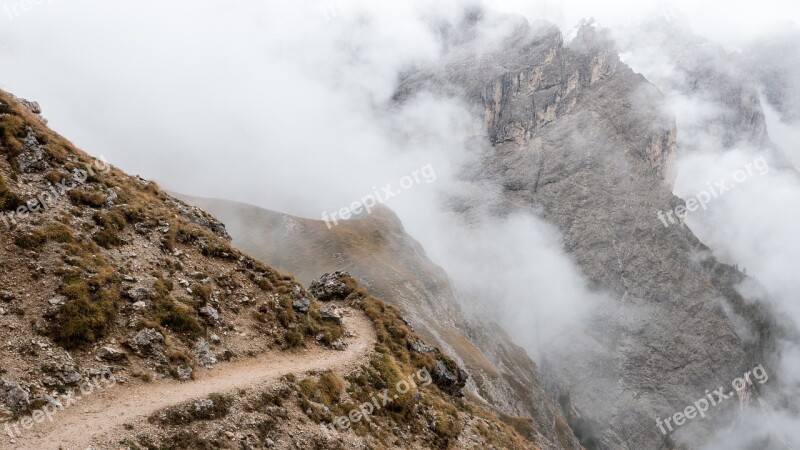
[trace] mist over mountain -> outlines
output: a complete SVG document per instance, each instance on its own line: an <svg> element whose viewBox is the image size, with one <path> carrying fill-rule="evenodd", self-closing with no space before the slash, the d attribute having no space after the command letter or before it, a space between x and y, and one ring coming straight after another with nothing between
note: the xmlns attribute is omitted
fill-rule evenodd
<svg viewBox="0 0 800 450"><path fill-rule="evenodd" d="M393 380L375 358L389 354L399 374L430 367L439 384L421 413L412 401L376 424L330 432L320 448L381 444L386 448L782 449L800 446L800 294L795 261L800 258L800 7L786 0L711 2L406 1L223 2L210 1L126 4L81 0L7 3L0 12L0 88L15 95L3 129L8 165L3 167L0 203L10 215L64 164L29 122L56 130L89 154L102 155L117 169L157 181L162 188L213 216L190 215L223 238L230 236L232 247L297 278L298 288L287 278L280 293L297 314L309 312L300 298L322 301L312 284L347 285L341 306L363 312L377 330L369 387L353 371L340 373L346 395L296 393L302 422L326 425L380 380ZM129 218L131 230L121 227L121 251L145 254L137 223L176 230L168 214ZM210 427L234 424L242 417L218 417L186 429L163 421L147 429L166 443L165 430L213 434ZM12 384L34 395L37 381L24 379L23 370L1 371L0 401L11 399ZM298 448L287 428L246 440L253 447ZM103 214L130 204L126 182L96 189L115 189L119 198L97 206ZM158 263L158 280L172 278L179 287L192 270ZM177 299L205 325L209 305ZM6 231L10 247L18 236L46 223L16 225ZM101 218L82 227L90 241L108 226ZM275 314L259 310L265 321L276 320L291 334L295 325ZM211 292L236 291L209 273ZM19 323L0 323L4 337L17 338ZM185 216L190 206L154 195ZM2 289L22 289L22 281L6 275ZM169 337L168 324L141 323ZM418 441L406 434L406 427L422 430ZM191 364L167 357L174 370ZM335 339L315 339L329 351ZM226 329L210 326L206 340Z"/></svg>

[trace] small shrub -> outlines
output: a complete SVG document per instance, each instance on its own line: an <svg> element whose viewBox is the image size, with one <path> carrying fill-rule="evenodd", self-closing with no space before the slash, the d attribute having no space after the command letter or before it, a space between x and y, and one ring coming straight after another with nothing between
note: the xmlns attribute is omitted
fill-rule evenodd
<svg viewBox="0 0 800 450"><path fill-rule="evenodd" d="M58 171L56 170L51 170L46 174L44 178L49 182L54 185L58 184L61 181L66 178Z"/></svg>
<svg viewBox="0 0 800 450"><path fill-rule="evenodd" d="M99 192L95 191L88 191L80 189L73 189L68 192L68 196L73 203L78 206L88 206L94 208L100 208L106 203L106 196Z"/></svg>
<svg viewBox="0 0 800 450"><path fill-rule="evenodd" d="M213 242L201 246L201 252L204 256L216 258L229 260L233 260L237 259L236 253L230 245L217 242Z"/></svg>
<svg viewBox="0 0 800 450"><path fill-rule="evenodd" d="M15 210L21 206L25 205L25 202L16 194L9 190L7 186L4 178L0 175L0 211L6 211Z"/></svg>
<svg viewBox="0 0 800 450"><path fill-rule="evenodd" d="M84 275L74 274L67 274L59 291L69 299L57 314L56 319L51 323L50 333L54 341L68 349L83 348L100 340L105 334L115 318L119 296L119 286L108 277L98 274L87 280Z"/></svg>
<svg viewBox="0 0 800 450"><path fill-rule="evenodd" d="M75 242L74 237L70 228L65 225L61 223L56 223L46 227L44 231L44 235L46 236L47 240L57 242L62 244Z"/></svg>
<svg viewBox="0 0 800 450"><path fill-rule="evenodd" d="M92 238L98 245L104 248L109 249L123 245L125 242L119 235L117 231L112 229L106 229L98 232L93 235Z"/></svg>
<svg viewBox="0 0 800 450"><path fill-rule="evenodd" d="M33 232L21 234L15 237L14 242L20 248L28 250L40 250L47 242L47 237L41 230L34 230Z"/></svg>
<svg viewBox="0 0 800 450"><path fill-rule="evenodd" d="M199 300L204 303L210 301L213 288L209 285L196 285L192 287L192 295Z"/></svg>
<svg viewBox="0 0 800 450"><path fill-rule="evenodd" d="M304 337L302 333L296 330L291 330L286 333L285 338L286 344L288 348L294 348L299 346L303 343Z"/></svg>
<svg viewBox="0 0 800 450"><path fill-rule="evenodd" d="M126 225L126 218L118 209L105 212L99 211L93 215L93 220L100 226L106 229L111 229L121 231L125 229Z"/></svg>
<svg viewBox="0 0 800 450"><path fill-rule="evenodd" d="M184 334L191 338L196 338L202 334L203 329L192 315L192 309L184 305L182 305L167 297L158 299L153 309L154 320L161 326L163 326L175 332Z"/></svg>

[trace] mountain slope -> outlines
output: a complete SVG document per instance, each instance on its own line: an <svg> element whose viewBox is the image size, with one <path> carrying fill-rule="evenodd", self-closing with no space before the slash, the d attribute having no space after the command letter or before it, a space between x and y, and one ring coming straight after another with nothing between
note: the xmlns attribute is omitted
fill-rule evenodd
<svg viewBox="0 0 800 450"><path fill-rule="evenodd" d="M541 448L579 448L557 406L542 390L535 365L523 350L514 344L499 327L464 316L458 306L446 274L428 259L420 244L406 233L397 217L386 207L380 206L370 215L358 220L345 221L330 230L323 221L300 218L231 201L178 196L186 201L210 211L225 221L236 245L305 279L312 279L322 273L345 269L373 294L399 306L407 320L430 342L444 349L447 354L463 364L470 377L467 387L476 396L502 413L512 416L521 416L520 423L531 422L523 427Z"/></svg>
<svg viewBox="0 0 800 450"><path fill-rule="evenodd" d="M241 448L244 439L251 448L342 447L473 448L477 445L531 449L538 448L482 406L462 398L463 377L457 363L426 343L403 323L397 310L365 292L353 279L341 275L336 295L314 295L291 277L232 248L224 226L208 214L172 198L152 183L96 161L47 128L35 105L0 91L0 268L0 414L3 449L16 443L59 442L63 430L68 443L83 428L104 432L72 405L77 394L87 405L103 405L102 385L112 384L133 406L128 410L117 405L108 410L120 413L105 424L116 424L157 407L171 405L141 422L127 423L102 439L102 448ZM342 318L350 309L364 312L377 340L356 367L338 367L340 374L326 370L348 344ZM346 427L329 427L364 406L370 399L398 386L393 402ZM248 383L262 376L294 370L312 372L286 375L277 385L229 393L244 378ZM169 397L142 403L136 393L176 393L175 403L213 390L223 391L176 406ZM208 377L205 368L217 368L222 376L237 368L266 361L275 367L235 373L242 378ZM76 427L47 427L53 414ZM239 430L250 427L243 439L219 431L225 428ZM355 340L353 353L361 356L367 341ZM292 410L292 422L283 427L274 425L285 417ZM311 364L302 354L320 356ZM294 367L281 363L302 361Z"/></svg>

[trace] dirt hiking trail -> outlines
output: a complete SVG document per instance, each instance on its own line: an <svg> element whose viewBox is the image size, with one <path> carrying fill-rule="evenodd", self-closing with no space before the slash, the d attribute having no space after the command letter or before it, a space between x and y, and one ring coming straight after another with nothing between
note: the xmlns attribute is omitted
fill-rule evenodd
<svg viewBox="0 0 800 450"><path fill-rule="evenodd" d="M20 450L84 450L91 445L92 439L121 427L125 424L134 424L161 409L215 393L221 393L255 387L267 387L289 373L298 374L314 370L333 370L342 374L362 363L372 350L377 337L371 323L360 310L349 308L349 315L344 317L344 329L354 336L346 339L348 347L343 351L327 350L317 347L305 351L293 352L274 351L252 358L248 358L229 363L222 363L211 369L198 369L195 373L195 380L183 383L172 381L160 381L149 384L127 385L116 384L83 397L70 407L58 410L52 414L53 421L44 420L28 430L18 427L22 434L11 441L5 429L0 429L0 448Z"/></svg>

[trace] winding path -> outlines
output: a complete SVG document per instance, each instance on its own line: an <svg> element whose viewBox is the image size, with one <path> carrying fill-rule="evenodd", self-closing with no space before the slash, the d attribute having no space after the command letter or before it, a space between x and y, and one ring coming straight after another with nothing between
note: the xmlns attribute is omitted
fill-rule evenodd
<svg viewBox="0 0 800 450"><path fill-rule="evenodd" d="M212 369L200 369L195 372L196 380L184 383L164 381L134 386L118 385L88 395L70 407L54 413L52 423L46 420L25 431L11 443L5 430L0 429L0 448L40 450L83 450L90 446L92 439L121 427L125 424L132 424L161 409L215 393L222 393L239 389L270 386L287 373L297 374L315 370L334 370L343 375L350 368L359 364L371 351L376 341L376 335L371 323L360 310L350 309L350 314L344 318L344 328L355 336L346 340L348 345L345 351L326 350L318 347L300 353L280 352L270 352L256 357L218 365Z"/></svg>

